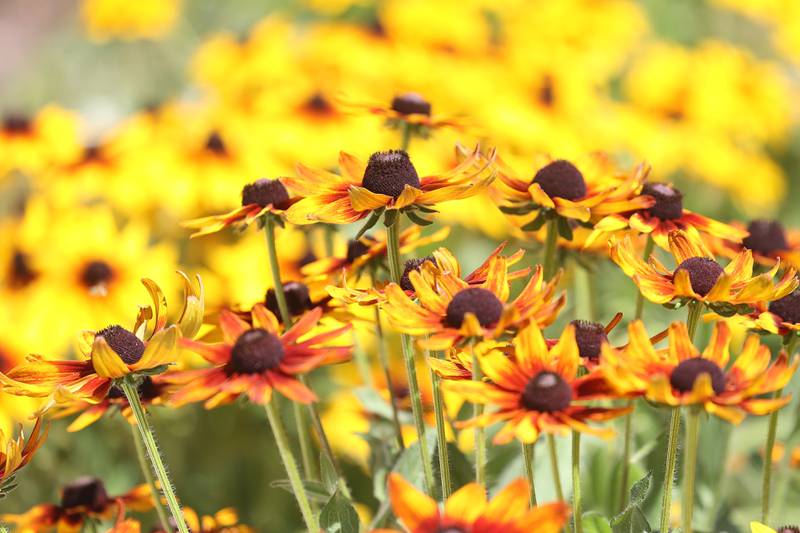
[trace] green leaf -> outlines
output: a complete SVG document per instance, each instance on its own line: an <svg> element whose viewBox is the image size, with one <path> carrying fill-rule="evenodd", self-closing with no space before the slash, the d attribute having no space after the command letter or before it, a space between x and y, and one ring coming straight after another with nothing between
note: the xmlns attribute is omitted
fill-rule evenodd
<svg viewBox="0 0 800 533"><path fill-rule="evenodd" d="M410 445L406 447L400 455L393 469L393 471L399 474L405 479L417 487L423 489L425 488L424 471L421 459L420 447L419 440ZM436 436L434 430L428 429L426 432L426 442L428 446L428 454L429 458L433 458L436 445Z"/></svg>
<svg viewBox="0 0 800 533"><path fill-rule="evenodd" d="M412 211L407 211L406 213L409 219L414 223L420 226L427 226L433 223L433 221L424 218Z"/></svg>
<svg viewBox="0 0 800 533"><path fill-rule="evenodd" d="M506 214L515 215L524 215L538 208L535 204L528 203L526 204L519 204L499 206L500 211Z"/></svg>
<svg viewBox="0 0 800 533"><path fill-rule="evenodd" d="M380 208L375 210L364 225L360 229L354 238L356 241L360 238L370 229L375 226L380 219L383 212L384 208Z"/></svg>
<svg viewBox="0 0 800 533"><path fill-rule="evenodd" d="M390 227L397 223L399 219L399 211L395 209L385 210L384 219L384 223L383 221L385 227Z"/></svg>
<svg viewBox="0 0 800 533"><path fill-rule="evenodd" d="M568 241L571 241L573 238L573 232L568 219L562 217L558 217L557 221L558 231L559 235Z"/></svg>
<svg viewBox="0 0 800 533"><path fill-rule="evenodd" d="M536 231L540 229L546 223L547 217L544 210L540 210L538 215L531 221L524 225L520 228L524 231Z"/></svg>
<svg viewBox="0 0 800 533"><path fill-rule="evenodd" d="M600 513L594 511L590 511L583 514L582 519L583 531L586 533L612 533L612 528L610 527L608 519Z"/></svg>
<svg viewBox="0 0 800 533"><path fill-rule="evenodd" d="M611 520L610 524L614 533L641 533L641 531L650 531L650 527L641 511L641 507L646 499L649 492L652 480L652 472L648 472L645 476L636 482L631 488L629 502L625 509ZM647 527L642 529L642 521Z"/></svg>
<svg viewBox="0 0 800 533"><path fill-rule="evenodd" d="M360 525L358 516L351 502L337 490L330 498L322 509L319 516L320 524L324 531L330 533L359 533Z"/></svg>
<svg viewBox="0 0 800 533"><path fill-rule="evenodd" d="M304 480L303 485L310 500L318 502L325 502L329 500L331 496L321 482L310 480ZM274 488L279 488L294 495L294 492L290 482L287 478L271 481L270 486Z"/></svg>
<svg viewBox="0 0 800 533"><path fill-rule="evenodd" d="M338 477L334 466L329 459L326 454L322 453L320 455L320 470L322 483L329 494L333 495L337 489Z"/></svg>
<svg viewBox="0 0 800 533"><path fill-rule="evenodd" d="M467 458L454 443L447 442L448 455L451 477L451 489L454 492L465 485L474 481L474 470L470 462ZM441 478L441 471L439 463L439 448L437 443L432 459L433 463L434 477L436 481L435 489L437 498L441 496L440 491L441 487L439 482Z"/></svg>
<svg viewBox="0 0 800 533"><path fill-rule="evenodd" d="M366 411L370 414L378 416L389 421L393 420L393 415L390 404L374 389L369 387L359 387L354 390L355 395Z"/></svg>

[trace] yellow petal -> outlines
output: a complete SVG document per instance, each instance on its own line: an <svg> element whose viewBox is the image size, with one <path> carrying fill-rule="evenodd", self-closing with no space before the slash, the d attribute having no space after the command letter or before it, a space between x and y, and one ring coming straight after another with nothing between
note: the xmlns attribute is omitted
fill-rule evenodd
<svg viewBox="0 0 800 533"><path fill-rule="evenodd" d="M101 337L96 337L92 351L92 363L96 373L102 377L113 379L123 377L131 372L125 363L109 346L105 339Z"/></svg>

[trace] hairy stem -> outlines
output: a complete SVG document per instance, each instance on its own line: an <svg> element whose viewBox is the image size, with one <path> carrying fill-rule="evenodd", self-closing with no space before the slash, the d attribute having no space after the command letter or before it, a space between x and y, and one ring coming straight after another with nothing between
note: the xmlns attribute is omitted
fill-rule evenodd
<svg viewBox="0 0 800 533"><path fill-rule="evenodd" d="M573 495L573 531L576 533L582 533L582 525L581 516L582 512L581 505L581 491L580 468L580 448L581 434L573 429L572 434L572 473Z"/></svg>
<svg viewBox="0 0 800 533"><path fill-rule="evenodd" d="M441 387L441 379L431 367L430 373L433 390L434 411L437 435L437 444L440 473L442 500L444 501L451 495L452 489L451 477L449 459L449 452L447 447L446 424L444 412L445 407L442 396Z"/></svg>
<svg viewBox="0 0 800 533"><path fill-rule="evenodd" d="M374 307L376 340L380 364L382 368L387 388L389 393L393 424L395 429L397 443L400 450L405 448L399 416L399 412L397 396L392 378L388 352L386 348L383 330L381 323L380 309L377 305Z"/></svg>
<svg viewBox="0 0 800 533"><path fill-rule="evenodd" d="M762 523L767 524L769 520L770 509L771 485L771 480L773 468L772 457L776 439L779 410L775 410L770 415L765 447L762 480L762 506L761 519ZM780 398L782 394L782 388L774 392L774 399Z"/></svg>
<svg viewBox="0 0 800 533"><path fill-rule="evenodd" d="M478 484L485 487L486 481L486 446L485 429L482 424L477 424L474 430L475 448L475 479ZM472 380L476 382L482 381L483 377L479 361L474 349L474 345L470 344L470 348L472 359ZM473 403L473 418L479 418L484 412L484 405L480 403Z"/></svg>
<svg viewBox="0 0 800 533"><path fill-rule="evenodd" d="M670 420L668 442L663 489L661 506L660 527L659 531L668 533L669 529L672 498L672 491L677 460L678 446L678 440L680 429L680 423L681 417L680 408L673 406Z"/></svg>
<svg viewBox="0 0 800 533"><path fill-rule="evenodd" d="M170 531L172 526L170 524L167 512L161 502L160 492L153 476L153 472L149 464L143 442L136 427L131 424L127 424L130 426L140 468L146 482L150 488L153 498L154 505L161 527L166 531Z"/></svg>
<svg viewBox="0 0 800 533"><path fill-rule="evenodd" d="M525 470L526 478L528 482L530 491L529 495L530 497L530 506L533 507L537 505L537 500L535 488L534 463L535 443L522 443L522 452Z"/></svg>
<svg viewBox="0 0 800 533"><path fill-rule="evenodd" d="M555 216L547 221L547 231L544 251L543 264L543 274L546 281L550 279L555 274L557 241L558 235L558 220Z"/></svg>
<svg viewBox="0 0 800 533"><path fill-rule="evenodd" d="M692 526L693 510L695 497L695 480L699 431L700 411L698 406L691 406L688 411L688 416L685 439L686 443L684 465L683 504L683 533L692 533Z"/></svg>

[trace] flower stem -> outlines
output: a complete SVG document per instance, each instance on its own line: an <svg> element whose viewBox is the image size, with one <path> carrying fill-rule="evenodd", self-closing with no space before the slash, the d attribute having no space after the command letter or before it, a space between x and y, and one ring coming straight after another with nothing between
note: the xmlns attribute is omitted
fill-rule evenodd
<svg viewBox="0 0 800 533"><path fill-rule="evenodd" d="M411 125L407 122L403 121L401 127L401 139L400 150L407 152L410 145L412 134L412 130Z"/></svg>
<svg viewBox="0 0 800 533"><path fill-rule="evenodd" d="M558 232L558 218L554 216L548 220L543 262L543 273L545 281L549 280L555 274L556 260L556 255Z"/></svg>
<svg viewBox="0 0 800 533"><path fill-rule="evenodd" d="M389 394L393 422L395 429L398 447L401 451L405 448L399 416L398 402L393 380L391 374L388 352L387 353L381 322L380 309L377 305L374 307L375 315L375 324L376 340L378 347L379 360L384 373L384 377Z"/></svg>
<svg viewBox="0 0 800 533"><path fill-rule="evenodd" d="M143 442L135 426L131 424L127 424L130 426L140 468L143 475L152 493L154 505L161 527L166 531L170 531L172 527L169 522L169 519L166 510L161 503L160 492L153 476L153 472L148 462L146 453Z"/></svg>
<svg viewBox="0 0 800 533"><path fill-rule="evenodd" d="M581 505L581 491L580 468L580 448L581 434L573 429L572 434L572 473L573 495L573 529L574 533L582 533L582 525L581 516L582 512Z"/></svg>
<svg viewBox="0 0 800 533"><path fill-rule="evenodd" d="M522 452L526 476L529 485L530 493L530 506L534 508L537 504L537 500L535 488L534 463L535 443L522 443Z"/></svg>
<svg viewBox="0 0 800 533"><path fill-rule="evenodd" d="M274 400L265 405L266 413L282 460L295 496L308 531L313 532L319 531L320 529L316 516L313 511L295 460L291 452L289 442L279 414L276 408Z"/></svg>
<svg viewBox="0 0 800 533"><path fill-rule="evenodd" d="M660 531L665 533L669 531L672 497L672 488L674 480L678 449L678 440L680 429L681 414L679 407L673 407L670 420L667 452L662 499L661 505L662 505L660 520Z"/></svg>
<svg viewBox="0 0 800 533"><path fill-rule="evenodd" d="M431 495L434 485L434 477L427 444L419 384L416 373L413 342L410 336L406 334L401 334L401 344L407 376L413 416L417 433L426 489L427 493ZM400 222L398 217L394 224L387 227L387 250L391 277L395 283L399 283L402 272L400 265L399 238L399 230Z"/></svg>
<svg viewBox="0 0 800 533"><path fill-rule="evenodd" d="M437 433L437 443L440 473L442 500L443 502L451 495L452 489L451 477L449 459L449 452L447 446L446 423L444 413L445 408L442 396L441 385L441 379L431 367L430 372L433 391L433 396L435 420Z"/></svg>
<svg viewBox="0 0 800 533"><path fill-rule="evenodd" d="M475 448L475 478L477 483L485 488L486 485L486 446L485 429L481 424L477 424L474 430ZM482 381L483 376L479 361L474 349L474 345L470 344L470 348L472 359L472 381L477 382ZM473 418L479 418L484 412L484 405L480 403L473 403Z"/></svg>
<svg viewBox="0 0 800 533"><path fill-rule="evenodd" d="M152 466L160 485L173 519L180 533L189 533L182 511L158 449L153 432L148 420L147 415L140 401L136 385L130 376L126 376L120 383L130 406L143 443Z"/></svg>
<svg viewBox="0 0 800 533"><path fill-rule="evenodd" d="M552 472L557 500L560 501L564 501L563 491L560 477L557 452L556 444L554 436L551 434L547 434L547 441L549 452Z"/></svg>
<svg viewBox="0 0 800 533"><path fill-rule="evenodd" d="M761 522L767 524L769 520L771 488L771 479L773 468L772 456L776 439L777 428L779 409L772 412L770 415L765 447L764 458L762 484L762 503ZM782 394L782 388L774 392L774 399L780 398Z"/></svg>
<svg viewBox="0 0 800 533"><path fill-rule="evenodd" d="M682 533L692 533L692 524L695 490L695 481L699 430L700 412L699 407L695 405L688 408L688 416L685 439L686 444L685 448L684 469L683 500L683 528Z"/></svg>
<svg viewBox="0 0 800 533"><path fill-rule="evenodd" d="M687 327L690 340L693 341L696 333L700 317L704 308L703 302L693 301L688 304Z"/></svg>
<svg viewBox="0 0 800 533"><path fill-rule="evenodd" d="M643 314L644 296L642 291L637 291L636 307L635 308L634 320L641 319ZM648 235L645 245L643 256L645 262L649 262L649 258L653 251L654 247L654 241L651 235Z"/></svg>

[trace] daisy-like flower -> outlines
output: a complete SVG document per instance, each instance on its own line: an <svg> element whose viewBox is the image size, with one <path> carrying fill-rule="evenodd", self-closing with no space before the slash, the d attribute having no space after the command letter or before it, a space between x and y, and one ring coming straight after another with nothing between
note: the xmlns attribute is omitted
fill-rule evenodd
<svg viewBox="0 0 800 533"><path fill-rule="evenodd" d="M184 507L183 512L186 523L192 533L255 533L255 529L239 523L239 518L237 512L232 508L225 508L211 515L200 516L192 508ZM161 529L155 529L150 533L173 533L171 532L165 532Z"/></svg>
<svg viewBox="0 0 800 533"><path fill-rule="evenodd" d="M281 218L287 210L297 199L291 197L287 186L287 177L277 179L260 179L243 187L242 193L241 207L221 215L216 215L190 220L182 223L183 227L198 230L190 236L197 237L214 233L234 225L242 230L256 221L261 221L263 216L271 215Z"/></svg>
<svg viewBox="0 0 800 533"><path fill-rule="evenodd" d="M87 521L112 519L120 506L139 512L145 512L153 508L153 499L149 487L145 484L136 487L124 494L110 497L101 479L87 476L76 479L62 488L60 503L36 505L24 513L17 515L11 514L1 515L0 519L16 526L18 531L25 533L42 533L56 529L60 533L79 533Z"/></svg>
<svg viewBox="0 0 800 533"><path fill-rule="evenodd" d="M681 230L689 233L696 237L700 234L704 234L734 242L740 242L748 235L745 230L706 217L683 208L683 193L667 183L647 182L641 188L639 194L653 199L654 203L648 207L609 214L594 224L594 230L587 240L587 246L592 244L598 238L629 229L651 237L656 245L664 249L669 248L669 235L676 230Z"/></svg>
<svg viewBox="0 0 800 533"><path fill-rule="evenodd" d="M50 396L50 404L59 402L66 398L75 399L81 398L93 403L99 402L106 398L115 380L134 374L144 375L159 373L175 361L178 339L181 332L188 337L193 337L201 327L203 311L202 286L199 280L200 290L196 291L186 276L181 273L186 284L183 309L176 325L167 326L167 305L163 293L156 283L148 279L141 280L152 299L153 306L141 306L133 327L130 331L119 325L110 325L98 331L84 331L79 340L79 348L82 356L82 360L50 360L38 355L30 355L25 362L15 367L6 375L0 374L0 379L6 392L23 396L44 397ZM148 323L153 320L153 329L148 332Z"/></svg>
<svg viewBox="0 0 800 533"><path fill-rule="evenodd" d="M346 361L352 354L352 345L330 344L351 330L352 325L320 331L314 331L322 316L322 310L317 308L305 314L285 332L275 316L262 305L258 304L252 308L252 326L227 309L220 313L218 322L224 341L217 343L205 343L184 339L181 344L200 355L214 366L207 368L175 372L164 375L160 379L180 386L172 395L170 401L177 406L205 400L205 406L209 409L232 402L241 395L246 395L252 403L265 404L270 402L273 389L295 401L306 404L317 400L315 394L295 377L322 365Z"/></svg>
<svg viewBox="0 0 800 533"><path fill-rule="evenodd" d="M738 317L738 322L752 329L757 329L784 336L789 335L800 335L800 288L787 295L771 302L757 302L752 313Z"/></svg>
<svg viewBox="0 0 800 533"><path fill-rule="evenodd" d="M451 495L440 508L435 500L417 489L398 474L392 473L389 477L389 495L394 513L407 533L526 533L532 531L539 533L558 533L566 522L569 514L568 506L561 501L529 508L529 484L523 479L516 479L488 501L485 488L476 483L469 483ZM388 533L397 531L383 529L372 533Z"/></svg>
<svg viewBox="0 0 800 533"><path fill-rule="evenodd" d="M655 256L651 256L648 262L644 262L634 250L631 239L627 236L621 243L611 244L611 258L636 284L647 299L658 304L672 303L676 306L692 301L705 303L720 315L731 316L738 312L747 312L752 304L761 301L770 301L782 298L797 288L798 284L794 269L787 269L775 284L772 279L778 270L778 265L766 273L753 276L753 258L750 250L743 250L723 269L701 241L689 238L687 233L676 231L669 236L669 248L677 266L671 270L665 267Z"/></svg>
<svg viewBox="0 0 800 533"><path fill-rule="evenodd" d="M800 533L800 527L793 525L785 525L774 529L762 523L754 521L750 523L751 533Z"/></svg>
<svg viewBox="0 0 800 533"><path fill-rule="evenodd" d="M746 414L764 415L779 409L791 400L791 395L775 398L758 397L781 389L789 382L798 364L797 358L790 363L785 352L781 353L772 365L769 347L761 344L756 333L748 336L740 354L729 367L731 332L727 324L720 322L715 325L710 341L702 353L691 343L686 325L677 321L669 327L669 348L657 351L647 337L642 321L634 321L629 326L630 344L622 351L605 346L601 358L603 371L608 382L618 393L629 396L643 396L653 402L668 406L699 405L709 413L735 424L741 423Z"/></svg>
<svg viewBox="0 0 800 533"><path fill-rule="evenodd" d="M431 261L425 261L418 270L409 270L408 279L415 293L411 296L398 285L391 282L385 289L384 313L392 326L400 332L419 337L418 344L430 350L445 350L471 340L494 339L507 330L519 328L531 321L545 327L554 321L565 302L565 296L555 297L559 275L545 283L542 269L539 265L522 291L513 301L508 302L510 290L509 283L508 260L502 256L494 256L486 267L483 282L472 284L460 278L454 272L439 270Z"/></svg>
<svg viewBox="0 0 800 533"><path fill-rule="evenodd" d="M494 178L491 164L493 153L484 157L477 147L467 158L454 168L440 174L420 177L406 152L395 150L373 153L366 164L355 156L342 152L339 159L341 175L322 170L314 170L299 164L296 177L284 178L284 183L304 197L288 209L287 216L289 221L296 224L310 224L318 222L341 224L350 223L369 217L366 228L375 224L383 213L398 212L406 213L414 221L424 225L429 222L416 215L415 211L430 212L432 207L438 203L470 197L485 189Z"/></svg>
<svg viewBox="0 0 800 533"><path fill-rule="evenodd" d="M384 118L390 127L395 128L406 125L412 129L414 134L427 137L431 130L447 127L459 128L463 125L454 117L437 116L432 113L432 104L419 93L408 92L399 94L393 97L389 105L375 103L371 104L350 104L350 106L364 108L370 113Z"/></svg>
<svg viewBox="0 0 800 533"><path fill-rule="evenodd" d="M759 264L771 267L780 262L797 268L800 263L800 231L794 230L788 230L777 220L758 219L750 222L746 228L748 235L740 242L730 241L722 239L712 239L709 246L714 252L727 257L732 257L739 253L745 248L751 250L754 260ZM737 228L741 225L733 223L733 226Z"/></svg>
<svg viewBox="0 0 800 533"><path fill-rule="evenodd" d="M533 323L520 331L513 340L513 358L498 350L490 352L478 360L487 381L452 381L445 384L448 389L461 394L469 401L496 406L496 410L462 423L462 427L485 426L501 421L506 423L493 439L496 444L506 444L515 437L523 443L535 443L541 433L567 433L570 429L609 438L614 430L590 426L587 421L604 421L626 414L631 408L591 407L585 404L589 400L614 396L599 371L593 371L581 377L577 377L580 359L574 326L567 326L556 344L550 348L539 327Z"/></svg>
<svg viewBox="0 0 800 533"><path fill-rule="evenodd" d="M26 440L25 433L21 431L17 438L12 438L6 441L5 435L0 430L0 443L3 443L4 450L0 450L0 499L15 487L14 476L19 470L29 463L34 454L46 439L49 428L46 428L44 432L41 431L42 419L38 417L30 434Z"/></svg>

